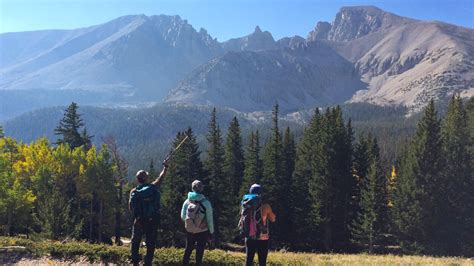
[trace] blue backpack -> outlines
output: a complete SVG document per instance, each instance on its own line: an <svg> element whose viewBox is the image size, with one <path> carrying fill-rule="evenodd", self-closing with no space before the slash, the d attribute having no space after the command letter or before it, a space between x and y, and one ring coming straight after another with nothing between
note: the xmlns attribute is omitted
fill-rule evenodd
<svg viewBox="0 0 474 266"><path fill-rule="evenodd" d="M256 195L252 194L248 194L243 197L241 204L240 217L238 226L241 236L252 239L258 239L262 232L263 222L262 224L261 209L262 203L260 197Z"/></svg>
<svg viewBox="0 0 474 266"><path fill-rule="evenodd" d="M144 184L136 187L136 188L131 194L130 203L131 201L131 208L132 214L134 219L158 219L160 210L160 194L155 185L148 184Z"/></svg>

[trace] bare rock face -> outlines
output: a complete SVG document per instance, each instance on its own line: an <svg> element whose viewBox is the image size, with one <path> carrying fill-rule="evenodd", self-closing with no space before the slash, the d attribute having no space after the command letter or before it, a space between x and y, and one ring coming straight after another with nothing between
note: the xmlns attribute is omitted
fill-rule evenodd
<svg viewBox="0 0 474 266"><path fill-rule="evenodd" d="M187 21L177 16L150 16L140 15L124 16L100 25L72 30L53 30L0 34L0 120L40 107L62 105L75 101L81 104L97 105L150 103L165 100L172 102L211 104L247 111L270 110L275 101L280 102L282 109L292 110L349 101L409 106L415 111L424 106L430 98L443 98L454 93L467 97L474 96L474 30L440 22L427 22L401 17L371 6L342 7L332 23L319 22L306 39L298 36L288 37L275 41L269 31L263 31L257 26L252 34L220 43L203 29L196 31Z"/></svg>
<svg viewBox="0 0 474 266"><path fill-rule="evenodd" d="M356 71L368 85L367 89L356 92L350 101L361 102L369 102L383 105L388 104L405 105L415 110L422 108L431 98L440 99L455 93L468 97L474 95L474 69L472 64L474 56L474 30L438 22L425 22L397 16L374 7L346 7L341 9L328 30L328 24L323 22L318 23L315 29L309 35L307 41L324 41L346 59L354 63Z"/></svg>
<svg viewBox="0 0 474 266"><path fill-rule="evenodd" d="M239 38L231 39L223 43L222 42L222 46L225 51L250 51L267 50L276 49L277 45L270 32L266 31L262 31L257 25L253 33L243 37Z"/></svg>
<svg viewBox="0 0 474 266"><path fill-rule="evenodd" d="M328 39L328 35L332 27L332 26L330 23L326 22L318 22L316 28L312 31L309 33L308 38L309 41L323 40L327 40Z"/></svg>
<svg viewBox="0 0 474 266"><path fill-rule="evenodd" d="M167 98L167 102L176 103L189 103L227 107L246 112L268 110L278 101L282 111L291 111L314 106L329 105L349 100L356 90L365 88L364 84L360 81L353 68L352 64L340 56L323 43L312 43L310 44L302 44L286 49L262 51L229 52L196 69L191 75L170 92Z"/></svg>

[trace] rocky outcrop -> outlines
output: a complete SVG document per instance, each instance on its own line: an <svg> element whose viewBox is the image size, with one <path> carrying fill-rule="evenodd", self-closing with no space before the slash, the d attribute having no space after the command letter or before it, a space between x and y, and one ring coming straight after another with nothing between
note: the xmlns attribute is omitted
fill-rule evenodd
<svg viewBox="0 0 474 266"><path fill-rule="evenodd" d="M239 38L231 39L227 41L222 43L222 46L225 51L250 51L267 50L276 49L277 45L270 32L266 31L262 31L257 25L253 33L243 37Z"/></svg>

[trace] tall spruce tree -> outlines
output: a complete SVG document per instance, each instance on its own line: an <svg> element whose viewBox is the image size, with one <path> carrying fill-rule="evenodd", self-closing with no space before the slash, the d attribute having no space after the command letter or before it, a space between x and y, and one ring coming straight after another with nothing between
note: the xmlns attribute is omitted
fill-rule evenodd
<svg viewBox="0 0 474 266"><path fill-rule="evenodd" d="M3 128L0 124L0 138L4 138L4 133Z"/></svg>
<svg viewBox="0 0 474 266"><path fill-rule="evenodd" d="M360 245L365 246L368 253L373 253L374 249L374 245L378 243L382 238L382 234L385 230L386 218L385 220L387 202L386 193L386 180L382 170L380 159L379 150L376 138L371 139L370 134L367 138L361 137L356 149L357 153L355 167L360 186L359 200L358 207L359 211L356 218L351 225L352 241Z"/></svg>
<svg viewBox="0 0 474 266"><path fill-rule="evenodd" d="M437 239L441 254L454 255L463 255L474 254L474 176L472 166L472 155L468 149L471 147L466 110L464 109L462 100L459 95L455 95L450 101L447 112L442 123L441 132L443 143L442 156L445 160L443 170L444 175L441 181L436 186L439 191L441 198L437 204L443 214L442 218L437 226Z"/></svg>
<svg viewBox="0 0 474 266"><path fill-rule="evenodd" d="M240 191L239 195L241 196L248 193L250 186L255 183L260 183L263 175L263 163L260 157L260 149L261 149L260 145L259 134L258 129L255 133L251 132L249 136L249 140L248 145L246 149L245 162L245 167L243 180Z"/></svg>
<svg viewBox="0 0 474 266"><path fill-rule="evenodd" d="M290 190L290 203L292 207L292 220L296 222L291 224L289 237L291 246L296 249L301 249L310 250L317 246L319 236L317 228L320 223L319 214L313 211L314 205L319 203L310 201L313 196L310 190L313 186L310 182L311 178L316 170L314 162L316 159L317 144L322 118L318 108L314 113L307 128L305 129L301 140L297 146L296 155L295 170L293 176L293 181Z"/></svg>
<svg viewBox="0 0 474 266"><path fill-rule="evenodd" d="M231 122L229 126L225 145L224 164L224 173L230 180L230 193L235 196L233 200L233 205L238 204L238 194L241 186L245 168L244 161L244 156L242 144L242 138L239 123L236 117L234 117Z"/></svg>
<svg viewBox="0 0 474 266"><path fill-rule="evenodd" d="M178 132L173 145L175 147L184 139L187 134L188 140L184 142L180 149L175 152L169 165L169 169L166 178L163 183L162 194L161 201L162 199L161 217L162 231L159 235L159 243L162 245L180 245L184 243L179 242L184 232L184 226L180 218L181 206L186 199L188 193L191 189L191 184L194 179L202 179L203 175L203 166L200 157L200 153L198 144L191 128L189 128L184 132Z"/></svg>
<svg viewBox="0 0 474 266"><path fill-rule="evenodd" d="M344 125L340 107L330 109L327 109L324 115L319 119L320 123L315 130L315 138L313 143L314 151L314 156L311 161L311 168L309 184L309 199L311 203L310 210L312 222L317 225L317 236L321 236L322 248L329 251L346 247L350 242L349 224L353 221L353 205L352 194L355 189L356 183L352 175L351 170L352 160L351 156L352 152L352 130Z"/></svg>
<svg viewBox="0 0 474 266"><path fill-rule="evenodd" d="M209 184L209 197L214 207L214 216L215 238L217 243L219 243L224 233L226 238L226 228L220 224L225 225L228 220L228 216L225 215L226 208L230 200L230 184L229 179L225 176L223 171L224 155L224 150L222 144L221 130L217 122L216 108L213 108L210 121L208 125L207 141L208 145L207 155L204 164L207 175L205 183Z"/></svg>
<svg viewBox="0 0 474 266"><path fill-rule="evenodd" d="M76 103L72 102L65 111L64 116L60 121L58 126L55 130L55 134L63 137L58 139L56 145L65 144L69 145L70 149L72 150L78 147L84 146L86 149L90 149L90 144L91 136L88 135L85 128L83 129L82 136L79 132L79 129L85 125L80 115L77 111L79 106Z"/></svg>
<svg viewBox="0 0 474 266"><path fill-rule="evenodd" d="M419 122L417 128L415 135L409 146L399 160L397 182L393 197L392 217L402 249L407 252L417 253L422 252L432 252L437 248L433 242L436 238L436 227L443 215L438 208L440 199L439 188L438 188L443 168L440 129L440 122L437 116L433 100L425 108L423 116Z"/></svg>
<svg viewBox="0 0 474 266"><path fill-rule="evenodd" d="M282 140L278 125L279 107L277 103L274 107L272 114L272 124L271 135L265 146L263 153L263 175L262 182L265 201L269 202L277 216L279 220L285 211L284 206L284 198L288 192L287 189L285 177L283 174L282 155ZM273 239L275 239L277 243L282 240L284 228L272 225L270 225L272 233Z"/></svg>
<svg viewBox="0 0 474 266"><path fill-rule="evenodd" d="M230 240L238 234L236 224L238 223L239 203L240 196L239 193L242 183L244 172L244 157L242 143L242 138L239 123L235 116L230 123L226 139L224 158L224 175L227 180L228 187L227 190L229 193L225 208L222 212L226 217L225 221L223 221L222 226L225 231L224 235L225 235L224 239Z"/></svg>
<svg viewBox="0 0 474 266"><path fill-rule="evenodd" d="M294 136L291 132L289 127L287 127L284 136L282 146L282 181L286 191L279 197L280 206L283 211L279 214L279 218L276 222L275 227L280 228L281 233L280 240L283 244L287 245L291 244L291 239L290 235L292 227L298 224L292 225L298 222L290 218L294 215L292 215L293 208L291 200L292 198L290 195L293 182L293 174L295 169L296 151Z"/></svg>

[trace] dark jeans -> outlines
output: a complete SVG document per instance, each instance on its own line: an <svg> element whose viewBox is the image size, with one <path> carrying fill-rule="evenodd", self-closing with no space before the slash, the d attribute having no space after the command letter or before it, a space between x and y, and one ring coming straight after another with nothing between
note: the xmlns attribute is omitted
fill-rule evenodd
<svg viewBox="0 0 474 266"><path fill-rule="evenodd" d="M143 234L145 235L146 241L146 245L147 249L145 258L144 265L152 265L153 258L156 242L157 234L157 230L158 224L156 219L149 219L151 220L136 221L133 226L132 231L131 248L132 264L138 264L140 260L139 249Z"/></svg>
<svg viewBox="0 0 474 266"><path fill-rule="evenodd" d="M258 257L259 265L260 266L266 265L266 262L268 253L269 241L267 240L257 240L247 239L245 240L246 252L246 266L252 266L253 264L254 257L256 252L258 253Z"/></svg>
<svg viewBox="0 0 474 266"><path fill-rule="evenodd" d="M197 266L202 265L202 261L205 247L209 236L209 231L194 234L187 232L186 245L186 246L183 258L183 265L189 265L189 260L192 252L195 247L195 246L197 242L196 251L196 264Z"/></svg>

